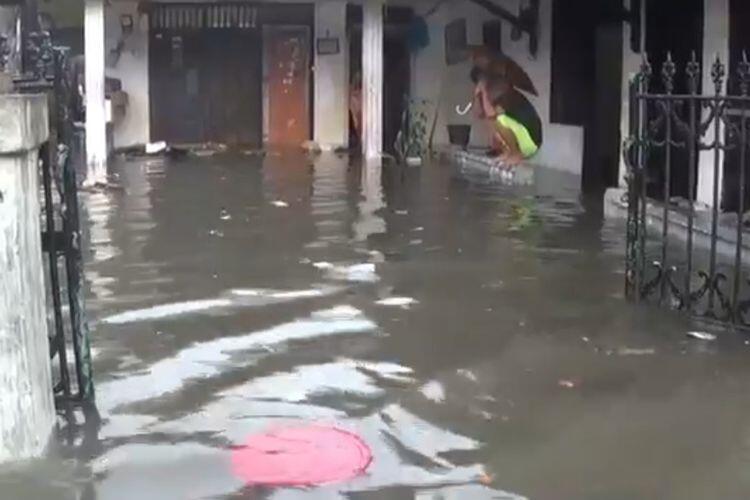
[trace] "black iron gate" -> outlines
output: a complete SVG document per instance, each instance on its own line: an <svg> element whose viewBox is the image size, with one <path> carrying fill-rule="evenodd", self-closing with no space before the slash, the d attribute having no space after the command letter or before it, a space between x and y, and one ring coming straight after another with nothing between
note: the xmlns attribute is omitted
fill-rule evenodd
<svg viewBox="0 0 750 500"><path fill-rule="evenodd" d="M626 293L634 301L653 301L703 318L727 322L740 327L750 327L750 284L744 256L746 196L750 102L750 63L745 55L729 78L737 80L737 95L730 95L724 91L727 76L726 66L718 59L711 64L710 74L713 85L710 94L700 94L701 68L694 54L692 60L683 68L677 68L670 56L659 70L664 93L649 92L653 70L645 58L640 72L630 85L630 136L625 144L624 153L627 170L627 203ZM672 191L676 157L687 158L690 168L678 169L687 175L688 199L674 199ZM702 182L709 187L710 203L705 207L693 200L699 180L694 167L703 154ZM737 166L738 186L737 190L719 190L729 157ZM654 170L656 160L663 179L657 201L647 195L648 174ZM722 213L722 195L735 197L736 213ZM687 94L674 94L675 81L678 77L687 79Z"/></svg>
<svg viewBox="0 0 750 500"><path fill-rule="evenodd" d="M50 34L39 30L38 22L29 23L27 19L39 20L25 11L33 4L22 4L22 14L20 69L13 79L16 91L22 93L42 93L48 96L49 122L49 139L40 152L40 163L43 193L43 231L41 237L48 260L48 274L53 316L53 327L50 340L51 363L59 369L53 386L58 402L75 401L88 402L93 400L94 392L88 330L85 314L83 291L83 266L76 171L70 154L74 139L74 126L71 112L77 106L75 95L71 88L69 67L66 48L53 46ZM9 51L0 44L0 72L7 61ZM68 359L68 347L72 348L73 360ZM26 193L32 197L38 193Z"/></svg>

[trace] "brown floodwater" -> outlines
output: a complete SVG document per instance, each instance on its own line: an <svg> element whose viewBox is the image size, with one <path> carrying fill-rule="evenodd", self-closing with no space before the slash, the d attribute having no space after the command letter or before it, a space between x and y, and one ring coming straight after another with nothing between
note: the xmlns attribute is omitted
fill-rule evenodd
<svg viewBox="0 0 750 500"><path fill-rule="evenodd" d="M100 427L77 413L74 422L61 416L58 439L46 459L0 471L0 498L82 500L221 499L409 499L690 500L748 498L750 486L750 349L741 336L729 333L710 343L687 339L691 321L660 309L630 305L623 297L623 224L602 219L600 202L580 197L577 178L540 170L533 186L511 186L481 172L461 172L441 162L414 168L363 169L346 157L323 156L316 160L271 154L266 157L230 155L172 161L158 159L120 160L112 167L125 189L82 196L87 243L86 272ZM232 473L231 452L249 436L277 425L326 424L358 434L372 450L373 460L366 474L344 483L306 489L249 487Z"/></svg>

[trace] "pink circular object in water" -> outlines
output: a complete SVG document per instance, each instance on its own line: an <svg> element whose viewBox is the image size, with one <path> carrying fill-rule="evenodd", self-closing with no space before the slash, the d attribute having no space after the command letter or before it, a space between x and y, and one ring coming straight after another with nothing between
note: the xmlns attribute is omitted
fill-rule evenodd
<svg viewBox="0 0 750 500"><path fill-rule="evenodd" d="M319 426L300 427L276 429L263 434L251 436L242 447L233 452L232 461L234 473L248 484L275 486L313 486L344 481L355 477L363 473L371 463L372 455L368 446L356 435L339 429Z"/></svg>

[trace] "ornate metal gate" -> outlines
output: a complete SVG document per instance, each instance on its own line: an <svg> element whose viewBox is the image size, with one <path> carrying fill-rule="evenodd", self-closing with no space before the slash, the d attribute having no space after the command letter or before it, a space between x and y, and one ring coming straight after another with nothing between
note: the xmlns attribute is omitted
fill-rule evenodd
<svg viewBox="0 0 750 500"><path fill-rule="evenodd" d="M710 67L712 91L702 95L698 90L703 77L701 68L694 54L692 60L683 68L678 69L670 57L661 65L659 77L663 92L654 92L652 67L645 58L641 70L630 86L630 137L626 140L624 154L627 167L627 202L626 293L634 301L651 301L707 319L723 321L742 327L750 327L750 283L743 265L745 233L743 215L746 210L747 185L748 133L750 114L750 64L745 54L730 79L736 79L737 95L730 95L724 91L727 76L726 66L717 58ZM736 195L736 213L724 213L721 209L721 178L726 174L729 157L735 159L739 185L736 193L724 189L724 197ZM687 178L688 198L680 201L673 199L672 190L676 155L688 159ZM694 201L699 182L709 194L710 203L704 207ZM687 94L674 94L675 82L678 73L687 80ZM646 187L656 168L662 181L657 194ZM704 160L698 169L700 155Z"/></svg>
<svg viewBox="0 0 750 500"><path fill-rule="evenodd" d="M48 258L48 275L54 321L50 341L51 362L59 368L59 375L54 385L55 397L61 402L69 401L90 402L94 395L88 328L85 313L83 291L83 271L76 171L70 154L74 136L71 112L76 102L71 88L67 48L53 46L49 32L41 31L34 3L18 1L21 20L20 41L21 53L15 55L20 62L13 81L16 91L22 93L43 93L48 96L50 137L40 153L40 163L43 191L43 248ZM4 70L10 54L4 37L0 33L0 73ZM68 359L68 347L72 347L73 360ZM64 301L68 306L65 312Z"/></svg>

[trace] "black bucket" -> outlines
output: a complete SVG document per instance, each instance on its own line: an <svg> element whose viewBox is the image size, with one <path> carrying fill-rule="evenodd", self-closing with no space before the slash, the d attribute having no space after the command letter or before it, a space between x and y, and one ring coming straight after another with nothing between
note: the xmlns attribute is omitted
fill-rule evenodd
<svg viewBox="0 0 750 500"><path fill-rule="evenodd" d="M471 125L452 125L447 125L448 130L449 140L450 144L461 147L462 149L466 149L470 141Z"/></svg>

